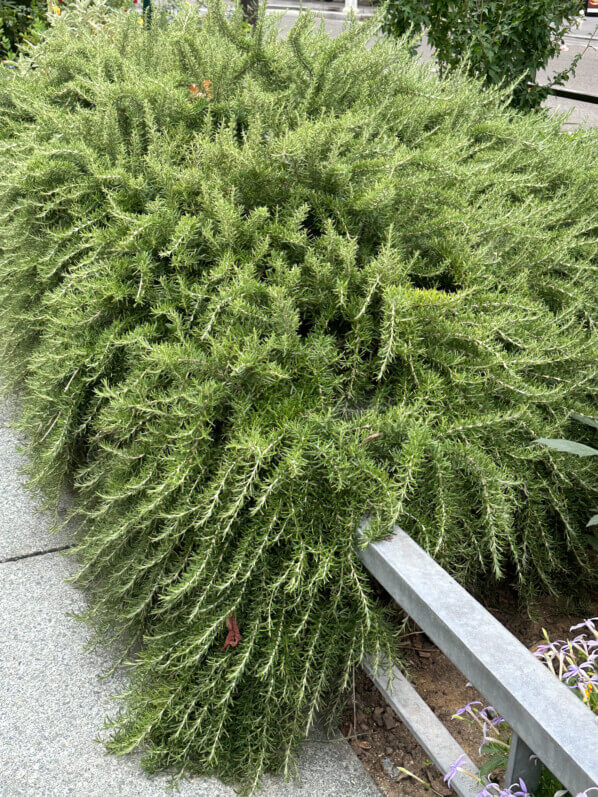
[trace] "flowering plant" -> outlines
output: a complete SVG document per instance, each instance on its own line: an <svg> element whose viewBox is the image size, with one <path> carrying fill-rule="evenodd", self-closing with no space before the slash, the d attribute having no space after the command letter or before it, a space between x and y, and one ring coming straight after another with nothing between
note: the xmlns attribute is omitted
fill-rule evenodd
<svg viewBox="0 0 598 797"><path fill-rule="evenodd" d="M598 618L593 618L571 627L570 631L580 631L572 640L558 640L552 643L544 630L545 643L537 647L534 654L562 681L579 696L582 701L593 711L598 714Z"/></svg>
<svg viewBox="0 0 598 797"><path fill-rule="evenodd" d="M594 712L598 715L598 616L571 627L570 632L577 632L573 639L551 641L546 630L542 631L545 641L536 647L533 654L544 664ZM506 767L508 757L510 728L505 721L492 706L485 706L479 701L472 701L455 713L452 718L478 725L482 733L482 741L479 752L486 758L478 777L464 767L466 756L460 756L450 768L443 780L450 786L458 773L466 774L480 781L482 788L476 797L531 797L524 780L501 787L495 780L486 783L490 775L495 775ZM545 770L537 793L538 797L562 797L568 792ZM597 789L593 787L575 797L584 797Z"/></svg>

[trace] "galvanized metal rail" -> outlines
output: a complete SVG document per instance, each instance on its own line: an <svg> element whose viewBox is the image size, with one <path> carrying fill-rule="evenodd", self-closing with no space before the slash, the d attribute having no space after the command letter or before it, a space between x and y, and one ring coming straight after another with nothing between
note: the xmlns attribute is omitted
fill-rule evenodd
<svg viewBox="0 0 598 797"><path fill-rule="evenodd" d="M394 666L390 675L385 667L375 669L371 660L366 660L364 668L367 673L388 703L400 717L417 742L425 749L431 760L440 772L447 773L454 762L461 760L461 766L450 784L459 797L476 797L480 790L478 781L479 773L477 767L400 671Z"/></svg>
<svg viewBox="0 0 598 797"><path fill-rule="evenodd" d="M541 762L575 795L591 787L598 787L598 717L591 712L499 622L404 532L398 527L390 539L368 546L359 553L361 560L368 571L504 718L514 731L505 783L511 784L522 777L533 792L541 773ZM432 734L427 742L422 736L418 740L434 760L438 760L436 735ZM409 701L401 701L399 694L394 706L406 724L410 724Z"/></svg>

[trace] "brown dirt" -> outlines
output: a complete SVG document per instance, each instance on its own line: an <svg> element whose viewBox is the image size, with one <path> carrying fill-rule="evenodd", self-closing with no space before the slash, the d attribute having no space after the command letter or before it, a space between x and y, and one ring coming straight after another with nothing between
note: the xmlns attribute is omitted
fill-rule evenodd
<svg viewBox="0 0 598 797"><path fill-rule="evenodd" d="M423 750L415 741L407 729L390 708L368 677L360 670L355 671L355 697L350 699L341 723L341 730L382 792L387 797L418 797L435 792L443 797L454 794L444 783L442 776L431 763ZM410 634L404 641L403 654L411 683L474 761L480 763L479 749L481 734L478 728L452 717L458 708L474 700L485 700L453 665L417 627L412 625ZM528 647L532 647L542 639L542 628L546 628L552 639L562 639L567 637L570 626L582 620L579 614L569 614L547 602L537 607L536 613L542 620L531 619L520 611L513 600L508 596L500 601L498 607L487 607L489 611ZM383 763L388 758L394 767L403 767L432 786L430 790L404 772L392 778L385 771ZM583 616L596 616L598 610L596 606Z"/></svg>

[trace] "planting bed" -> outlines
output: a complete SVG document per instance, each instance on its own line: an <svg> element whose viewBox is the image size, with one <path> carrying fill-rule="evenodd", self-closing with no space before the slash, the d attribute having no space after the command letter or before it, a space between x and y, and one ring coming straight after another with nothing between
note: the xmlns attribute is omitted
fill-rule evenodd
<svg viewBox="0 0 598 797"><path fill-rule="evenodd" d="M341 729L368 772L386 797L419 797L432 791L396 768L403 767L427 782L441 795L455 794L445 784L442 776L430 762L424 750L418 745L402 722L388 706L379 692L365 673L357 668L355 675L355 688L342 718ZM410 680L427 703L474 762L480 765L484 760L480 755L481 732L478 726L452 718L458 709L475 700L488 704L457 669L423 633L409 629L402 648ZM536 607L532 618L504 594L497 608L485 607L532 651L543 638L542 630L546 629L551 639L565 639L570 636L569 629L581 620L579 614L571 614L549 601L543 601ZM583 608L591 616L598 615L598 602Z"/></svg>

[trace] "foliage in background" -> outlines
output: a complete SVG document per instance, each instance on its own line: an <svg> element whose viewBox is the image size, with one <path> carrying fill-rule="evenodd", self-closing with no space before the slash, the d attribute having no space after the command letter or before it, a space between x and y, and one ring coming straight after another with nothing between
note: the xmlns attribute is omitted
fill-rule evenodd
<svg viewBox="0 0 598 797"><path fill-rule="evenodd" d="M554 439L540 438L537 442L557 451L575 454L576 456L589 457L593 457L598 456L598 449L575 441L563 439ZM598 420L575 413L572 413L572 418L594 429L598 429ZM593 514L586 525L594 531L598 526L598 508L594 506L593 511L597 514ZM591 546L598 551L598 537L595 533L589 540Z"/></svg>
<svg viewBox="0 0 598 797"><path fill-rule="evenodd" d="M536 647L534 655L544 664L592 711L598 715L598 618L592 618L570 628L570 632L577 632L572 639L551 641L544 629L545 642ZM481 783L482 788L477 797L532 797L523 781L516 784L505 784L501 787L496 781L497 777L506 770L508 758L511 729L492 706L485 706L479 701L473 701L457 711L453 718L478 726L482 734L480 752L486 760L480 768L479 779L462 766L464 756L454 763L445 778L449 785L457 772L468 774ZM550 772L543 768L539 786L534 797L562 797L568 793ZM576 797L590 797L594 787ZM495 779L489 782L489 776Z"/></svg>
<svg viewBox="0 0 598 797"><path fill-rule="evenodd" d="M586 512L598 489L597 473L585 461L530 444L542 431L556 437L569 433L569 411L591 414L596 387L597 219L598 140L592 131L561 136L557 122L504 110L504 96L458 74L439 82L430 67L412 60L407 42L373 36L377 22L355 24L333 41L304 14L285 40L277 39L276 21L262 17L252 35L238 12L228 21L217 4L206 17L185 5L168 27L156 17L149 32L135 17L92 4L62 14L49 37L13 70L0 71L0 325L4 369L23 396L22 427L30 437L31 481L55 499L65 483L75 482L81 584L90 589L90 617L103 637L116 633L131 644L132 681L108 747L122 753L142 745L148 769L170 766L252 783L264 769L290 769L294 751L321 706L341 703L351 668L367 651L393 659L395 634L373 596L355 552L357 523L368 516L371 537L381 538L398 522L469 588L488 593L499 580L515 584L524 596L570 588L570 576L592 589L597 577L587 553Z"/></svg>
<svg viewBox="0 0 598 797"><path fill-rule="evenodd" d="M49 3L45 0L0 0L0 57L3 61L10 60L15 59L22 48L26 50L32 45L39 43L44 33L62 14L70 4L69 0L53 0ZM79 3L78 7L70 9L72 26L73 20L79 18L83 9L87 25L94 24L92 20L102 21L107 11L114 9L136 10L142 14L142 4L137 0L99 0L95 3L91 1ZM96 10L91 10L94 5Z"/></svg>
<svg viewBox="0 0 598 797"><path fill-rule="evenodd" d="M388 0L385 6L384 30L395 35L402 35L412 29L416 32L427 30L428 40L435 50L440 70L445 71L463 67L471 74L481 78L489 85L517 83L512 96L513 104L521 108L537 107L547 95L548 88L537 84L537 73L545 68L551 58L559 54L565 33L586 6L581 0L471 0ZM581 54L573 59L571 66L552 76L548 85L561 85L573 74Z"/></svg>
<svg viewBox="0 0 598 797"><path fill-rule="evenodd" d="M26 41L34 42L38 41L41 33L46 27L47 4L46 0L0 0L0 58L4 59L13 58L19 46Z"/></svg>

